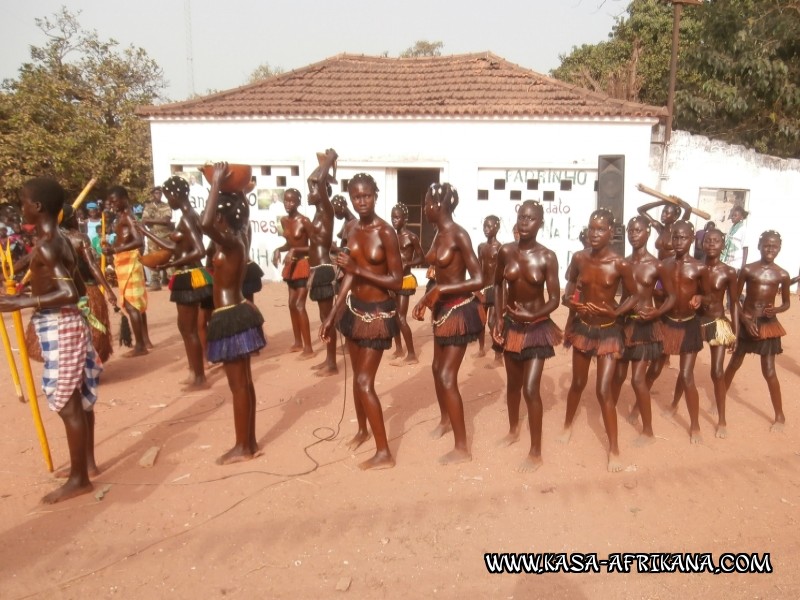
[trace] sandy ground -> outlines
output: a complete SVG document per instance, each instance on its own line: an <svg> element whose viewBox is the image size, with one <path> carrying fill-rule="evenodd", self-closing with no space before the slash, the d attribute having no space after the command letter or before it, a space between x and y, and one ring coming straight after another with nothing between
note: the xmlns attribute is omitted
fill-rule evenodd
<svg viewBox="0 0 800 600"><path fill-rule="evenodd" d="M470 347L459 377L474 461L444 468L435 459L452 448L452 438L429 439L439 416L429 367L432 354L430 323L413 323L421 364L410 367L390 367L387 352L376 382L397 464L391 471L361 472L356 465L374 452L371 440L354 456L342 445L355 431L349 367L340 356L340 375L319 380L287 350L292 340L284 285L269 283L256 299L267 320L269 347L252 361L258 400L257 433L264 455L250 462L220 468L213 460L233 444L232 408L223 371L210 370L211 389L183 394L178 382L186 376L186 362L167 291L151 293L150 324L155 350L144 358L126 359L115 356L107 364L97 408L97 457L103 471L94 484L105 496L86 495L55 506L41 506L38 499L57 485L45 469L27 405L17 402L3 360L0 432L0 594L1 598L160 598L164 597L355 598L519 598L795 598L800 597L798 522L800 499L800 443L797 391L800 387L800 321L796 307L780 318L789 333L778 361L788 425L784 434L769 433L772 410L757 358L748 358L728 396L729 439L714 439L708 352L700 354L697 371L705 444L690 446L685 405L674 419L659 414L670 398L677 371L668 368L654 388L654 424L658 443L642 449L632 447L638 431L620 418L620 441L625 472L606 473L606 441L592 383L586 390L570 445L557 444L571 373L570 353L562 349L547 364L542 384L544 403L544 467L532 475L513 470L528 452L527 428L520 443L506 449L496 445L507 430L504 370L487 368L491 358L475 359L476 345ZM487 574L485 552L594 552L601 559L618 552L695 552L770 553L772 574ZM68 461L63 425L40 401L56 467ZM139 458L153 445L161 449L154 467L139 467ZM632 404L633 392L626 384L620 403L620 415ZM319 324L315 305L308 303L314 336ZM560 308L555 320L563 325L566 315Z"/></svg>

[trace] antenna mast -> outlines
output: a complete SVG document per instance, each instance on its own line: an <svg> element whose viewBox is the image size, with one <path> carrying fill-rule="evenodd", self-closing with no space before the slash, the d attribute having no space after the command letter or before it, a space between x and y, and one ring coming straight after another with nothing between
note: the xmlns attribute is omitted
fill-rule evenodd
<svg viewBox="0 0 800 600"><path fill-rule="evenodd" d="M192 24L191 15L191 0L184 0L185 24L186 52L187 61L188 80L190 96L195 96L195 88L193 62Z"/></svg>

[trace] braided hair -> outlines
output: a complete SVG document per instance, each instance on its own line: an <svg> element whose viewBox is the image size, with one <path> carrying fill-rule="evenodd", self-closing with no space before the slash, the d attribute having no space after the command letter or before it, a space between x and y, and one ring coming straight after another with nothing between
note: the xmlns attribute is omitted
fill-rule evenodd
<svg viewBox="0 0 800 600"><path fill-rule="evenodd" d="M337 194L331 198L331 203L334 208L338 208L344 210L347 206L347 202L345 198L341 194Z"/></svg>
<svg viewBox="0 0 800 600"><path fill-rule="evenodd" d="M594 210L590 216L590 220L602 219L601 218L606 220L609 226L613 228L615 224L615 219L613 214L611 210L605 207Z"/></svg>
<svg viewBox="0 0 800 600"><path fill-rule="evenodd" d="M493 225L498 226L499 226L500 222L500 218L495 215L489 215L484 218L484 223L488 221L492 223Z"/></svg>
<svg viewBox="0 0 800 600"><path fill-rule="evenodd" d="M447 212L452 214L455 210L459 201L459 197L456 188L449 183L434 183L429 186L427 194L435 202L441 206L444 207Z"/></svg>
<svg viewBox="0 0 800 600"><path fill-rule="evenodd" d="M348 182L348 192L358 183L365 184L371 186L374 192L379 192L379 189L373 177L369 173L360 172L353 176Z"/></svg>
<svg viewBox="0 0 800 600"><path fill-rule="evenodd" d="M651 221L646 217L642 215L636 215L630 219L628 223L628 228L636 222L645 228L649 234L651 230Z"/></svg>
<svg viewBox="0 0 800 600"><path fill-rule="evenodd" d="M249 207L246 200L242 194L226 193L220 192L217 201L217 214L222 217L229 226L237 232L243 231L247 225L249 220Z"/></svg>
<svg viewBox="0 0 800 600"><path fill-rule="evenodd" d="M409 210L407 205L401 202L398 202L393 208L392 206L392 211L398 210L403 216L407 221L409 214Z"/></svg>
<svg viewBox="0 0 800 600"><path fill-rule="evenodd" d="M774 230L767 230L762 233L759 237L759 242L760 242L767 237L775 237L780 242L782 242L782 239L780 233Z"/></svg>
<svg viewBox="0 0 800 600"><path fill-rule="evenodd" d="M186 180L177 175L173 175L162 184L162 191L177 198L188 198L190 190L190 185Z"/></svg>

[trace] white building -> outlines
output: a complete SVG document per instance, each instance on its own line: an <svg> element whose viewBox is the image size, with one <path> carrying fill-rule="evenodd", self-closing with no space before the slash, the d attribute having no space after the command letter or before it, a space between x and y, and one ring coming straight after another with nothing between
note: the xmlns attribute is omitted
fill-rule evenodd
<svg viewBox="0 0 800 600"><path fill-rule="evenodd" d="M391 207L400 200L410 207L410 226L418 232L426 249L433 234L420 208L426 187L433 181L449 181L459 189L460 203L454 217L469 231L475 246L483 240L482 221L489 213L501 217L500 241L511 241L516 209L522 200L533 199L544 202L546 220L539 239L558 254L562 275L572 253L581 247L577 236L598 204L610 206L623 225L636 211L636 207L654 199L635 190L639 182L681 196L693 205L700 201L700 188L708 198L719 189L749 190L747 181L725 182L716 176L704 185L696 155L681 155L701 177L689 185L672 186L669 169L685 174L680 164L669 161L662 177L663 127L667 109L617 100L543 76L489 53L405 59L342 55L243 87L184 102L143 108L139 113L151 123L155 179L157 183L180 171L196 182L192 201L202 209L208 186L196 169L208 161L222 160L252 165L257 187L250 196L254 257L274 280L280 274L268 264L272 250L284 242L277 232L283 191L294 186L306 195L306 177L317 165L315 152L334 147L339 155L337 192L346 195L346 181L357 171L372 173L380 189L377 213L388 220ZM603 169L598 192L598 163Z"/></svg>

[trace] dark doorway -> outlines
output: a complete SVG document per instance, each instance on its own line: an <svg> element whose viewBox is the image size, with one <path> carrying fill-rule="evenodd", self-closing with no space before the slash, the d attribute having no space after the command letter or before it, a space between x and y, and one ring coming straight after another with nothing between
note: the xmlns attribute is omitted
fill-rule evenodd
<svg viewBox="0 0 800 600"><path fill-rule="evenodd" d="M409 215L407 223L408 228L420 238L422 248L426 251L430 246L435 234L433 227L424 217L423 210L424 199L428 187L432 184L440 182L440 171L436 169L397 169L397 196L399 201L407 205L409 210Z"/></svg>

